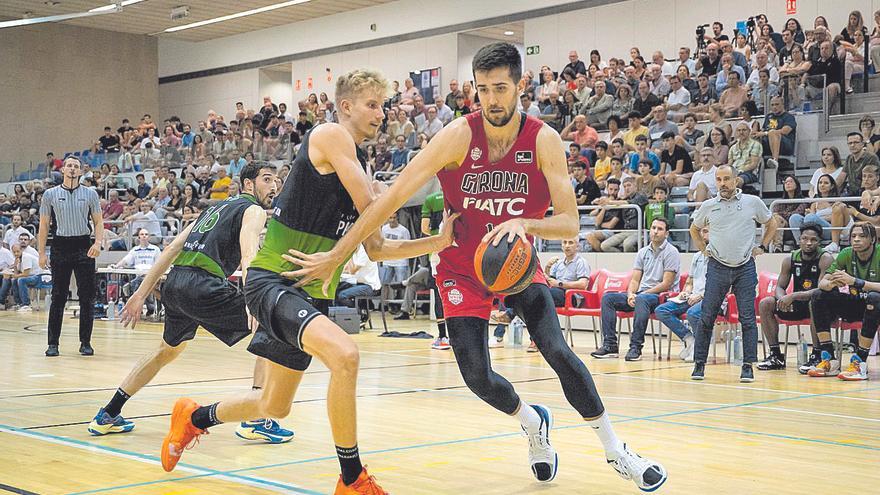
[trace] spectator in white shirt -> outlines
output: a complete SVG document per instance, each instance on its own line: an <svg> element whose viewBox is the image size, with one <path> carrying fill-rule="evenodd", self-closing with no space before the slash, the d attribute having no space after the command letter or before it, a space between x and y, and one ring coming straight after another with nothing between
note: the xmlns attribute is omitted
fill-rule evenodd
<svg viewBox="0 0 880 495"><path fill-rule="evenodd" d="M699 161L701 164L701 168L695 171L691 179L687 196L689 202L702 202L717 195L717 187L715 179L716 171L715 156L713 148L707 146L702 148L699 155Z"/></svg>
<svg viewBox="0 0 880 495"><path fill-rule="evenodd" d="M409 263L407 259L384 260L380 269L381 282L383 286L382 290L387 291L390 285L401 285L403 281L407 279L409 275ZM386 224L382 227L381 231L383 238L395 240L407 240L411 239L410 232L402 225L398 222L398 214L394 213Z"/></svg>
<svg viewBox="0 0 880 495"><path fill-rule="evenodd" d="M540 118L541 112L537 105L533 104L528 94L525 93L521 95L520 99L522 107L522 111L528 115L538 118Z"/></svg>
<svg viewBox="0 0 880 495"><path fill-rule="evenodd" d="M11 273L13 272L16 260L14 255L10 249L0 246L0 270L4 275L2 279L2 285L0 285L0 307L5 308L7 298L12 285L12 279L5 276L7 272Z"/></svg>
<svg viewBox="0 0 880 495"><path fill-rule="evenodd" d="M126 218L125 223L130 224L131 232L138 232L142 229L146 229L149 233L151 237L150 241L158 244L161 240L161 225L157 216L152 210L152 204L148 201L143 201L140 206L140 212L135 213Z"/></svg>
<svg viewBox="0 0 880 495"><path fill-rule="evenodd" d="M451 108L445 104L444 99L438 95L435 99L435 107L437 110L437 117L443 125L447 125L454 118L454 114Z"/></svg>
<svg viewBox="0 0 880 495"><path fill-rule="evenodd" d="M678 65L683 65L687 66L690 74L692 76L696 75L696 71L695 67L696 63L691 57L691 51L689 47L681 47L679 50L679 56Z"/></svg>
<svg viewBox="0 0 880 495"><path fill-rule="evenodd" d="M115 265L109 265L113 268L131 268L146 272L155 264L161 254L161 248L150 243L150 234L147 229L141 228L138 232L138 244L124 257ZM131 293L137 291L144 279L145 275L139 275L129 283ZM153 314L155 310L155 298L152 293L146 300L147 315L149 316Z"/></svg>
<svg viewBox="0 0 880 495"><path fill-rule="evenodd" d="M683 87L681 79L678 75L674 75L669 78L671 89L667 99L668 116L670 120L677 122L681 122L687 113L691 100L691 95L689 91Z"/></svg>
<svg viewBox="0 0 880 495"><path fill-rule="evenodd" d="M756 63L753 67L748 79L747 84L752 91L759 85L759 71L766 68L769 72L769 76L771 84L778 85L779 79L779 74L777 68L770 64L768 53L764 50L759 50L755 56Z"/></svg>
<svg viewBox="0 0 880 495"><path fill-rule="evenodd" d="M677 65L673 65L672 63L666 61L662 52L658 50L653 53L652 58L652 62L657 65L661 68L661 73L664 77L668 77L675 74Z"/></svg>
<svg viewBox="0 0 880 495"><path fill-rule="evenodd" d="M354 308L354 298L364 296L372 296L375 291L381 289L378 264L369 258L362 244L344 267L337 290L336 297L337 304Z"/></svg>
<svg viewBox="0 0 880 495"><path fill-rule="evenodd" d="M650 64L645 73L645 80L649 80L649 87L651 92L655 94L658 98L662 99L668 95L671 90L670 83L663 75L661 66L654 64Z"/></svg>
<svg viewBox="0 0 880 495"><path fill-rule="evenodd" d="M39 266L39 258L23 251L20 246L16 244L12 247L12 251L16 259L16 268L13 273L8 274L4 273L4 278L10 278L13 282L12 288L15 301L20 306L19 311L24 312L31 311L30 305L29 288L42 286L40 285L48 282L49 274Z"/></svg>
<svg viewBox="0 0 880 495"><path fill-rule="evenodd" d="M24 252L38 257L39 255L37 250L31 245L33 238L28 231L24 233L20 234L18 241L19 245Z"/></svg>
<svg viewBox="0 0 880 495"><path fill-rule="evenodd" d="M3 240L4 247L11 248L12 245L17 243L18 239L21 234L27 234L31 236L30 232L23 226L22 216L19 214L14 214L12 217L12 222L5 234Z"/></svg>
<svg viewBox="0 0 880 495"><path fill-rule="evenodd" d="M426 135L429 140L442 130L443 124L438 117L438 110L432 106L427 109L427 119L418 127L418 132Z"/></svg>

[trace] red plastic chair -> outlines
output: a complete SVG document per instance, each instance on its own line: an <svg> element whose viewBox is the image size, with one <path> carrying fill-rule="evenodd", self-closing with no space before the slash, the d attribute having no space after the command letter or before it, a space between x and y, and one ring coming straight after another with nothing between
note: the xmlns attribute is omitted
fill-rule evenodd
<svg viewBox="0 0 880 495"><path fill-rule="evenodd" d="M756 299L756 316L760 324L760 316L758 312L758 306L761 300L768 296L775 295L775 291L777 286L778 275L763 272L759 273L758 296ZM787 354L787 348L790 338L790 331L792 327L796 327L799 337L801 332L800 326L810 326L812 322L810 318L798 320L787 320L777 316L777 320L780 325L785 325L786 330L784 344L784 354ZM793 282L792 280L787 288L786 293L791 294L793 291ZM766 358L766 346L762 338L762 344Z"/></svg>
<svg viewBox="0 0 880 495"><path fill-rule="evenodd" d="M567 319L566 324L567 330L571 331L570 317L575 316L587 316L591 318L595 345L599 348L598 333L602 329L596 325L596 318L601 316L601 300L606 292L625 292L632 276L631 272L623 274L610 272L601 268L597 273L595 281L591 289L586 291L576 290L566 290L566 313ZM581 295L584 299L582 307L575 307L574 300L574 295Z"/></svg>
<svg viewBox="0 0 880 495"><path fill-rule="evenodd" d="M557 307L556 312L558 316L563 316L566 318L565 325L566 334L570 347L574 348L573 335L571 324L571 320L569 311L574 305L569 302L569 292L576 290L577 289L570 289L566 291L565 302L562 307ZM594 272L590 274L587 287L588 291L592 289L595 285L596 280L601 270L598 272Z"/></svg>

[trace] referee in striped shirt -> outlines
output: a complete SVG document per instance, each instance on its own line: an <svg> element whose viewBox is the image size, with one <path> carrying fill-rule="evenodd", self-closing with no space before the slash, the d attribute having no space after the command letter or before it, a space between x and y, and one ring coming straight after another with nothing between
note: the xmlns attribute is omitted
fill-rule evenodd
<svg viewBox="0 0 880 495"><path fill-rule="evenodd" d="M80 309L79 332L81 346L79 352L87 357L94 354L90 341L93 328L96 281L96 258L100 252L103 235L103 221L98 194L92 189L80 185L83 164L76 157L69 157L64 160L61 171L63 178L62 184L45 190L40 207L40 224L38 236L39 264L44 270L49 266L46 248L49 231L54 224L55 233L52 243L52 256L51 271L53 284L48 326L48 347L45 355L51 357L59 355L58 347L64 310L69 293L71 275L75 273L77 284ZM94 242L90 239L94 227Z"/></svg>

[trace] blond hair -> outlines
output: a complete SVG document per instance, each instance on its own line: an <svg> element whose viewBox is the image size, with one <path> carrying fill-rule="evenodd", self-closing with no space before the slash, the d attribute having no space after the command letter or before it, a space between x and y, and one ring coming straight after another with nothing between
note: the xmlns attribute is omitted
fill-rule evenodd
<svg viewBox="0 0 880 495"><path fill-rule="evenodd" d="M339 107L342 100L355 98L368 91L380 94L383 98L387 96L389 91L389 84L382 73L376 70L364 69L357 69L344 74L337 79L336 83L335 94L336 106Z"/></svg>

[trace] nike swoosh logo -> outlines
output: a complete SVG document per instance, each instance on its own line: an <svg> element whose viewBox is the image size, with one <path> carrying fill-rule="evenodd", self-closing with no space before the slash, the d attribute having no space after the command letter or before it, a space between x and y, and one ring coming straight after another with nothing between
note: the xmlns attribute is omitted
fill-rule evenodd
<svg viewBox="0 0 880 495"><path fill-rule="evenodd" d="M470 168L475 169L479 169L484 167L484 165L477 165L475 164Z"/></svg>

